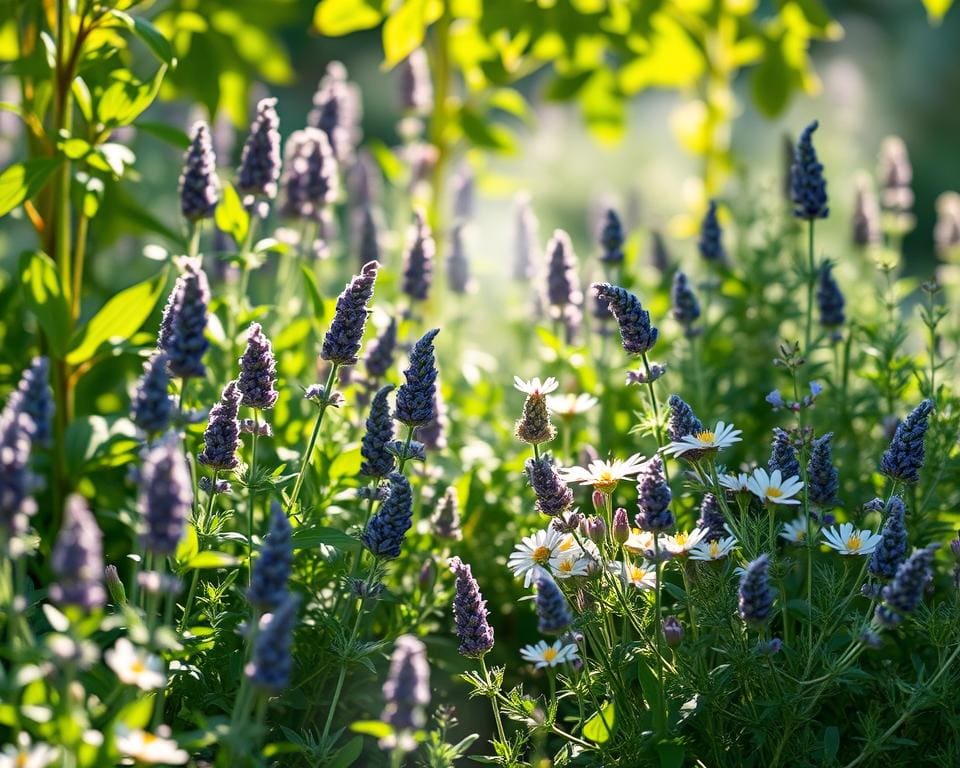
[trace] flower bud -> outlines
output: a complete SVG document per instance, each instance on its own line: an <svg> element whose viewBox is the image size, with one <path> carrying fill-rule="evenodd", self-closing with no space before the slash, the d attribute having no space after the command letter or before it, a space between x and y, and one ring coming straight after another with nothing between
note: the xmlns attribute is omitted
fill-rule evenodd
<svg viewBox="0 0 960 768"><path fill-rule="evenodd" d="M109 592L112 601L117 607L126 605L126 595L124 586L120 578L116 566L112 565L105 566L104 580Z"/></svg>
<svg viewBox="0 0 960 768"><path fill-rule="evenodd" d="M592 502L595 510L598 514L602 514L606 508L606 497L600 490L594 490L592 496Z"/></svg>
<svg viewBox="0 0 960 768"><path fill-rule="evenodd" d="M630 526L626 510L621 507L614 512L613 521L613 538L619 544L626 542L630 535Z"/></svg>
<svg viewBox="0 0 960 768"><path fill-rule="evenodd" d="M602 517L598 516L594 516L586 519L583 524L586 535L595 543L600 544L606 539L606 524Z"/></svg>
<svg viewBox="0 0 960 768"><path fill-rule="evenodd" d="M680 644L684 635L684 630L678 619L674 616L667 616L662 622L662 630L665 641L669 647L674 648Z"/></svg>

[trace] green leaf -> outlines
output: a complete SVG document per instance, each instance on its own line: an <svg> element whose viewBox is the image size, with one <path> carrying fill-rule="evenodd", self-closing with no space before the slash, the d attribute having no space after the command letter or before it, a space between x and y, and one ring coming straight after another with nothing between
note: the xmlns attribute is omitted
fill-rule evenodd
<svg viewBox="0 0 960 768"><path fill-rule="evenodd" d="M949 10L952 5L954 0L923 0L924 7L926 8L931 23L938 24Z"/></svg>
<svg viewBox="0 0 960 768"><path fill-rule="evenodd" d="M183 149L188 149L191 143L189 136L185 132L178 128L163 123L148 121L139 121L134 125L138 131L144 131L175 147Z"/></svg>
<svg viewBox="0 0 960 768"><path fill-rule="evenodd" d="M316 277L312 269L305 265L301 265L301 270L313 310L313 317L317 320L322 320L324 313L324 302L317 283Z"/></svg>
<svg viewBox="0 0 960 768"><path fill-rule="evenodd" d="M460 124L464 133L473 145L481 148L494 150L505 153L513 153L516 149L516 142L513 136L505 127L484 119L479 115L471 110L464 108L460 114Z"/></svg>
<svg viewBox="0 0 960 768"><path fill-rule="evenodd" d="M193 570L225 568L233 565L237 562L236 558L229 554L224 552L207 550L199 553L189 560L186 567Z"/></svg>
<svg viewBox="0 0 960 768"><path fill-rule="evenodd" d="M133 31L150 49L159 60L166 64L175 66L176 61L171 44L163 34L149 21L141 17L133 17Z"/></svg>
<svg viewBox="0 0 960 768"><path fill-rule="evenodd" d="M833 763L839 750L840 742L840 734L839 729L835 726L829 726L824 729L823 740L824 761L827 765Z"/></svg>
<svg viewBox="0 0 960 768"><path fill-rule="evenodd" d="M57 358L62 357L67 347L70 331L70 311L57 268L52 259L41 251L24 252L19 259L19 271L21 287L25 302L35 316Z"/></svg>
<svg viewBox="0 0 960 768"><path fill-rule="evenodd" d="M97 104L97 119L107 127L116 127L130 124L154 101L168 66L164 64L158 70L153 79L147 82L116 80L103 91Z"/></svg>
<svg viewBox="0 0 960 768"><path fill-rule="evenodd" d="M335 528L320 526L314 527L302 527L295 530L292 536L294 549L309 549L324 545L330 546L341 549L352 548L356 546L358 540Z"/></svg>
<svg viewBox="0 0 960 768"><path fill-rule="evenodd" d="M67 358L68 363L75 365L90 360L105 343L115 346L130 339L140 328L152 312L167 282L167 273L165 269L159 276L134 285L120 292L109 300L76 335Z"/></svg>
<svg viewBox="0 0 960 768"><path fill-rule="evenodd" d="M365 720L363 721L355 721L350 726L350 730L356 733L367 735L380 739L392 734L393 730L392 726L379 720Z"/></svg>
<svg viewBox="0 0 960 768"><path fill-rule="evenodd" d="M243 205L240 197L233 185L228 182L224 182L221 198L215 212L215 221L218 228L232 236L238 246L245 240L249 227L249 215Z"/></svg>
<svg viewBox="0 0 960 768"><path fill-rule="evenodd" d="M437 9L433 6L440 5L427 0L406 0L393 10L384 23L382 33L384 53L383 68L390 68L407 58L413 51L422 45L428 25L438 17Z"/></svg>
<svg viewBox="0 0 960 768"><path fill-rule="evenodd" d="M782 111L788 102L791 90L791 71L785 58L782 41L769 41L766 46L766 51L762 61L753 72L752 83L752 92L755 103L761 112L768 117L776 116Z"/></svg>
<svg viewBox="0 0 960 768"><path fill-rule="evenodd" d="M586 738L596 743L601 744L607 741L612 734L616 727L615 709L615 705L613 701L609 701L602 706L600 711L593 714L584 725L582 731L582 735Z"/></svg>
<svg viewBox="0 0 960 768"><path fill-rule="evenodd" d="M116 722L122 723L129 729L141 729L146 728L150 721L152 714L155 701L155 696L152 694L137 696L134 701L123 708L118 714L116 718Z"/></svg>
<svg viewBox="0 0 960 768"><path fill-rule="evenodd" d="M381 21L383 17L381 12L376 3L365 0L321 0L315 11L313 22L315 27L320 34L333 37L343 36L352 32L376 27Z"/></svg>
<svg viewBox="0 0 960 768"><path fill-rule="evenodd" d="M5 215L41 190L63 159L59 157L53 158L40 158L10 165L0 174L0 217Z"/></svg>
<svg viewBox="0 0 960 768"><path fill-rule="evenodd" d="M396 185L404 175L404 164L388 146L378 139L372 139L367 145L379 165L387 180Z"/></svg>
<svg viewBox="0 0 960 768"><path fill-rule="evenodd" d="M199 553L199 543L196 528L193 524L188 524L184 534L177 546L174 557L177 562L182 563L188 563Z"/></svg>
<svg viewBox="0 0 960 768"><path fill-rule="evenodd" d="M348 768L359 758L363 748L363 740L361 736L356 736L345 744L325 763L328 768Z"/></svg>
<svg viewBox="0 0 960 768"><path fill-rule="evenodd" d="M658 754L661 768L683 768L685 753L684 747L680 744L665 742L656 745L656 750Z"/></svg>

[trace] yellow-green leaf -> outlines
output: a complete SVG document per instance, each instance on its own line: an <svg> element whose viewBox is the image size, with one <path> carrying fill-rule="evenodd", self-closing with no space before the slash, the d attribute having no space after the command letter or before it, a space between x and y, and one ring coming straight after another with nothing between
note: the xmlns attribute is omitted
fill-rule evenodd
<svg viewBox="0 0 960 768"><path fill-rule="evenodd" d="M228 182L224 184L221 199L215 211L215 221L218 228L231 235L238 245L242 244L247 235L249 227L249 215L243 205L240 197L233 185Z"/></svg>
<svg viewBox="0 0 960 768"><path fill-rule="evenodd" d="M602 706L600 711L593 714L584 725L582 731L582 735L586 738L596 743L600 744L605 742L609 739L616 727L615 709L615 705L613 701L609 701Z"/></svg>
<svg viewBox="0 0 960 768"><path fill-rule="evenodd" d="M0 173L0 216L3 216L39 192L61 161L60 157L59 158L37 159L10 165Z"/></svg>
<svg viewBox="0 0 960 768"><path fill-rule="evenodd" d="M194 556L187 564L187 569L214 569L227 567L233 565L237 562L236 558L226 553L218 551L203 551Z"/></svg>
<svg viewBox="0 0 960 768"><path fill-rule="evenodd" d="M21 286L25 302L36 318L56 356L61 358L69 341L70 325L69 307L56 265L51 258L41 251L35 251L22 254L19 261L19 270Z"/></svg>
<svg viewBox="0 0 960 768"><path fill-rule="evenodd" d="M953 4L953 0L923 0L924 7L926 8L931 23L938 24L949 10Z"/></svg>
<svg viewBox="0 0 960 768"><path fill-rule="evenodd" d="M314 26L320 34L333 37L342 36L355 31L369 29L378 25L382 19L382 13L374 2L369 2L365 0L321 0L314 13Z"/></svg>
<svg viewBox="0 0 960 768"><path fill-rule="evenodd" d="M438 16L436 5L428 0L404 0L388 17L384 24L382 33L384 52L383 68L390 68L402 61L414 50L422 45L427 28Z"/></svg>

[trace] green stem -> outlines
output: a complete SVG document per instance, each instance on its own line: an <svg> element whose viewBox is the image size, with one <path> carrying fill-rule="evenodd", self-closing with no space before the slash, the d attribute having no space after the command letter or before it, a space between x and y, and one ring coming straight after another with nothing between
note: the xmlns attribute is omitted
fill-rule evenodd
<svg viewBox="0 0 960 768"><path fill-rule="evenodd" d="M256 474L257 448L259 428L259 408L254 408L254 426L251 438L251 460L248 477L248 485L249 503L247 525L248 582L248 587L252 582L253 558L253 538L255 518Z"/></svg>
<svg viewBox="0 0 960 768"><path fill-rule="evenodd" d="M655 422L655 431L658 447L663 448L665 444L660 421L659 409L654 387L654 383L650 380L651 370L648 359L647 354L643 352L642 359L645 373L647 377L647 386L651 403L652 410ZM669 484L670 480L668 467L666 462L663 463L665 480Z"/></svg>
<svg viewBox="0 0 960 768"><path fill-rule="evenodd" d="M666 720L666 707L664 693L664 676L661 621L661 571L659 533L654 530L655 589L654 624L653 628L657 653L657 670L658 678L657 701L658 711L655 725L663 736Z"/></svg>
<svg viewBox="0 0 960 768"><path fill-rule="evenodd" d="M815 219L810 219L808 223L808 266L809 272L807 280L807 298L805 328L805 336L804 353L809 356L811 349L812 327L814 291L816 277L815 270L814 239L815 223Z"/></svg>
<svg viewBox="0 0 960 768"><path fill-rule="evenodd" d="M319 406L319 410L307 448L304 454L291 496L288 502L288 510L293 510L297 503L307 469L310 463L322 422L329 403L334 381L339 368L339 363L332 363L323 393L323 400Z"/></svg>
<svg viewBox="0 0 960 768"><path fill-rule="evenodd" d="M496 698L498 691L489 696L499 739L502 744L506 744L507 742ZM490 676L484 659L481 655L480 663L485 682L489 688L490 685Z"/></svg>

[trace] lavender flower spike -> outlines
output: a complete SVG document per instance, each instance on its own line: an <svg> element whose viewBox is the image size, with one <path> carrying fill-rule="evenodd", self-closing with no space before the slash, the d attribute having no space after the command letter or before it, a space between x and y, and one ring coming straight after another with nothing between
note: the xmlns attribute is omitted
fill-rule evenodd
<svg viewBox="0 0 960 768"><path fill-rule="evenodd" d="M826 185L823 175L823 167L818 158L812 139L812 135L818 127L818 121L814 120L803 131L796 147L793 164L791 168L791 194L794 205L794 216L799 219L812 221L818 218L826 218L829 213Z"/></svg>
<svg viewBox="0 0 960 768"><path fill-rule="evenodd" d="M717 201L711 200L702 221L698 246L701 257L708 262L722 264L726 263L726 254L722 240L722 231L717 214Z"/></svg>
<svg viewBox="0 0 960 768"><path fill-rule="evenodd" d="M145 550L159 556L170 555L174 553L181 538L193 504L192 480L179 441L169 434L165 439L159 441L147 452L140 474L138 505L142 518L141 542Z"/></svg>
<svg viewBox="0 0 960 768"><path fill-rule="evenodd" d="M389 475L390 494L370 521L361 537L362 542L376 558L391 559L399 556L406 532L411 528L413 501L412 490L409 482L403 474L394 472Z"/></svg>
<svg viewBox="0 0 960 768"><path fill-rule="evenodd" d="M671 292L672 316L684 329L685 335L689 338L697 334L697 330L692 327L701 315L700 305L696 296L685 273L678 270L674 276Z"/></svg>
<svg viewBox="0 0 960 768"><path fill-rule="evenodd" d="M184 158L184 166L179 181L179 188L182 214L190 222L212 217L219 201L219 179L216 172L216 158L212 147L209 127L202 120L194 125L191 132L191 144Z"/></svg>
<svg viewBox="0 0 960 768"><path fill-rule="evenodd" d="M711 493L705 493L699 509L700 514L695 526L707 530L706 541L714 541L723 538L727 535L724 518L716 496Z"/></svg>
<svg viewBox="0 0 960 768"><path fill-rule="evenodd" d="M771 455L767 467L770 473L779 469L782 478L797 477L801 476L801 467L789 433L780 428L773 428L774 436L771 449Z"/></svg>
<svg viewBox="0 0 960 768"><path fill-rule="evenodd" d="M639 477L639 481L637 486L639 511L635 519L637 526L643 530L648 531L661 532L673 526L675 521L673 514L669 508L672 497L671 490L665 479L663 463L659 456L655 456L643 465Z"/></svg>
<svg viewBox="0 0 960 768"><path fill-rule="evenodd" d="M102 534L83 497L75 493L67 498L62 526L53 549L51 567L59 580L49 588L50 600L60 605L71 605L90 611L104 605L106 601L106 592L101 581L104 570L102 547Z"/></svg>
<svg viewBox="0 0 960 768"><path fill-rule="evenodd" d="M54 410L53 396L49 381L49 361L47 357L38 356L33 358L29 367L24 370L15 392L11 397L7 407L12 406L29 416L32 422L31 440L35 446L48 444L52 434L52 421Z"/></svg>
<svg viewBox="0 0 960 768"><path fill-rule="evenodd" d="M573 619L566 599L553 579L545 576L537 580L536 610L538 617L538 631L544 634L560 634L571 626Z"/></svg>
<svg viewBox="0 0 960 768"><path fill-rule="evenodd" d="M253 195L261 195L271 200L277 195L277 183L280 175L281 163L279 120L276 109L277 98L266 98L259 101L256 108L257 113L254 119L242 151L237 177L237 186L241 192Z"/></svg>
<svg viewBox="0 0 960 768"><path fill-rule="evenodd" d="M169 378L166 354L156 353L144 365L144 372L138 383L133 399L131 417L135 425L149 435L165 431L170 423L174 408L174 402L168 391Z"/></svg>
<svg viewBox="0 0 960 768"><path fill-rule="evenodd" d="M431 521L433 528L434 535L438 538L453 541L460 541L463 537L460 525L459 503L456 489L450 485L446 490Z"/></svg>
<svg viewBox="0 0 960 768"><path fill-rule="evenodd" d="M574 497L573 492L557 471L549 455L544 455L536 459L532 458L528 459L525 464L525 469L529 482L537 497L536 508L540 513L552 517L556 517L564 512L572 505Z"/></svg>
<svg viewBox="0 0 960 768"><path fill-rule="evenodd" d="M199 462L216 470L233 470L240 464L236 455L240 441L240 426L237 418L241 397L236 381L230 381L223 391L220 402L211 409L208 424L204 434L204 449L198 457Z"/></svg>
<svg viewBox="0 0 960 768"><path fill-rule="evenodd" d="M31 443L30 436L34 428L32 418L9 402L0 414L0 528L8 537L25 532L27 520L36 510L36 505L30 496L35 480L29 469Z"/></svg>
<svg viewBox="0 0 960 768"><path fill-rule="evenodd" d="M816 298L819 312L820 324L826 328L837 328L843 325L846 319L844 311L845 299L832 272L832 265L826 261L821 264L818 276L818 283L816 293Z"/></svg>
<svg viewBox="0 0 960 768"><path fill-rule="evenodd" d="M640 355L650 350L656 342L659 334L658 329L651 325L649 312L643 309L639 299L633 294L621 287L605 283L595 283L593 287L599 300L603 300L607 302L611 311L619 325L623 347L629 354Z"/></svg>
<svg viewBox="0 0 960 768"><path fill-rule="evenodd" d="M292 568L293 557L292 542L292 528L286 515L278 503L273 502L270 529L259 550L259 557L254 561L250 587L247 592L248 601L259 610L265 612L275 612L288 596L288 584Z"/></svg>
<svg viewBox="0 0 960 768"><path fill-rule="evenodd" d="M370 262L364 266L345 288L338 298L333 320L324 338L320 357L324 360L342 365L354 365L357 361L365 326L369 311L366 305L372 297L378 270L380 265L376 262Z"/></svg>
<svg viewBox="0 0 960 768"><path fill-rule="evenodd" d="M291 649L299 600L298 596L288 594L283 603L271 614L264 615L261 620L252 660L246 667L245 672L249 679L258 687L267 692L275 694L280 692L288 686L293 667Z"/></svg>
<svg viewBox="0 0 960 768"><path fill-rule="evenodd" d="M576 258L569 235L565 231L557 229L546 246L545 257L547 273L546 297L548 304L553 308L555 315L562 316L568 305L578 306L583 302L577 270Z"/></svg>
<svg viewBox="0 0 960 768"><path fill-rule="evenodd" d="M364 361L367 374L371 379L380 379L387 375L393 365L395 352L397 344L397 324L395 318L391 318L388 325L381 334L369 343Z"/></svg>
<svg viewBox="0 0 960 768"><path fill-rule="evenodd" d="M276 365L270 341L264 334L259 323L252 323L249 328L246 348L240 360L240 372L236 387L242 394L241 405L257 409L272 409L279 397L275 388L277 379Z"/></svg>
<svg viewBox="0 0 960 768"><path fill-rule="evenodd" d="M162 348L168 357L168 366L172 375L180 378L203 377L206 373L206 368L202 361L209 344L205 336L207 321L207 311L210 295L206 274L197 261L188 263L185 271L179 280L180 290L170 316L170 330L167 336L167 343ZM161 338L165 330L161 327Z"/></svg>
<svg viewBox="0 0 960 768"><path fill-rule="evenodd" d="M688 435L693 435L703 431L703 425L690 406L677 395L673 393L668 400L668 405L670 410L667 429L671 441L677 441Z"/></svg>
<svg viewBox="0 0 960 768"><path fill-rule="evenodd" d="M440 329L434 329L429 331L416 342L410 354L408 368L404 371L405 383L399 388L396 400L395 419L409 426L420 426L429 422L434 416L434 400L438 373L435 363L434 340Z"/></svg>
<svg viewBox="0 0 960 768"><path fill-rule="evenodd" d="M739 614L742 619L749 624L760 625L766 622L772 615L775 593L769 582L769 558L764 553L748 564L739 584Z"/></svg>
<svg viewBox="0 0 960 768"><path fill-rule="evenodd" d="M838 472L832 461L832 452L831 443L833 436L833 432L827 433L813 441L810 456L807 465L807 496L809 502L823 509L827 509L836 504L836 494L839 487Z"/></svg>
<svg viewBox="0 0 960 768"><path fill-rule="evenodd" d="M923 466L925 455L924 439L928 426L928 418L935 404L926 398L897 427L893 438L881 461L881 471L896 481L911 484L919 481L919 471Z"/></svg>
<svg viewBox="0 0 960 768"><path fill-rule="evenodd" d="M463 563L459 556L450 559L450 566L456 577L456 592L453 608L457 635L460 642L458 650L460 654L468 658L481 658L494 647L494 632L488 621L488 612L477 583L468 564Z"/></svg>
<svg viewBox="0 0 960 768"><path fill-rule="evenodd" d="M381 748L391 749L397 746L404 751L413 751L417 745L410 732L423 727L426 722L425 707L430 703L430 672L425 645L413 635L402 635L396 639L387 679L383 686L385 707L381 716L382 721L392 726L393 734L381 740Z"/></svg>
<svg viewBox="0 0 960 768"><path fill-rule="evenodd" d="M896 574L897 570L906 558L908 547L908 536L905 524L906 507L902 499L898 496L892 496L887 506L887 515L881 533L882 538L872 555L868 565L869 572L873 577L888 579L893 578Z"/></svg>
<svg viewBox="0 0 960 768"><path fill-rule="evenodd" d="M394 438L394 424L391 416L388 395L395 388L389 384L381 388L374 396L366 423L366 430L361 445L361 455L363 459L360 470L361 474L374 478L383 478L391 473L395 465L395 456L386 448Z"/></svg>
<svg viewBox="0 0 960 768"><path fill-rule="evenodd" d="M923 598L924 592L933 575L933 560L939 544L935 543L914 552L907 561L900 565L891 583L882 589L883 603L875 609L875 618L883 627L892 628L902 622L904 616L916 610Z"/></svg>
<svg viewBox="0 0 960 768"><path fill-rule="evenodd" d="M428 297L432 282L436 247L430 228L422 211L418 209L413 213L413 221L407 236L407 242L403 260L404 264L402 286L402 290L412 301L425 301Z"/></svg>

